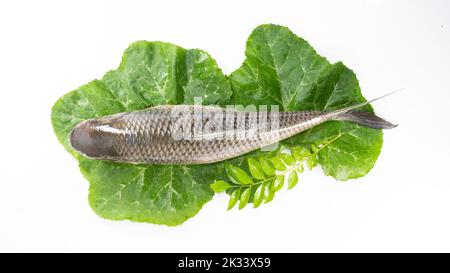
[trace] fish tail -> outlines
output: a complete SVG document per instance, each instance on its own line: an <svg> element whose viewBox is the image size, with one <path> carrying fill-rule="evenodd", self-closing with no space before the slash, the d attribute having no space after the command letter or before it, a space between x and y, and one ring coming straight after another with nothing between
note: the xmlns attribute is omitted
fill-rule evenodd
<svg viewBox="0 0 450 273"><path fill-rule="evenodd" d="M351 122L371 128L378 129L391 129L397 127L397 125L383 119L370 112L355 111L355 109L362 107L382 98L383 98L392 94L399 91L399 90L392 92L382 96L369 101L347 107L328 113L331 120L338 120Z"/></svg>
<svg viewBox="0 0 450 273"><path fill-rule="evenodd" d="M337 115L333 120L349 121L357 124L371 128L378 129L391 129L397 127L397 125L385 120L384 119L379 117L372 113L367 112L357 111L350 110L350 111Z"/></svg>

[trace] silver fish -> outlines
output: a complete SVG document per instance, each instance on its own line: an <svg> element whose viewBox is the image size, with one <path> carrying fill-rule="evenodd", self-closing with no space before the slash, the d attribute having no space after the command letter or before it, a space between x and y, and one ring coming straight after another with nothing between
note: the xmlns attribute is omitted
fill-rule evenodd
<svg viewBox="0 0 450 273"><path fill-rule="evenodd" d="M330 120L341 120L355 123L372 128L384 129L395 128L393 124L371 113L353 110L381 98L330 112L312 111L290 112L245 111L241 111L211 106L187 105L164 105L133 112L121 113L83 121L74 127L70 135L70 142L73 149L90 158L138 164L200 164L211 163L233 158L265 146L275 143Z"/></svg>

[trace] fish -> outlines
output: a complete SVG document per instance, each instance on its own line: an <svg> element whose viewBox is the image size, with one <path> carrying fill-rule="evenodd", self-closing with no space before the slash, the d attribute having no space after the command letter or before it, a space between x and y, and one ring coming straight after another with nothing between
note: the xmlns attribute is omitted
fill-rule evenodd
<svg viewBox="0 0 450 273"><path fill-rule="evenodd" d="M378 98L332 111L303 111L283 112L260 110L247 111L240 109L198 105L160 105L137 111L119 113L83 121L76 125L70 133L69 140L71 146L74 150L88 158L135 164L207 164L230 159L273 144L290 137L328 121L336 120L350 122L376 129L390 129L397 126L369 112L356 111L361 107L391 94L391 93Z"/></svg>

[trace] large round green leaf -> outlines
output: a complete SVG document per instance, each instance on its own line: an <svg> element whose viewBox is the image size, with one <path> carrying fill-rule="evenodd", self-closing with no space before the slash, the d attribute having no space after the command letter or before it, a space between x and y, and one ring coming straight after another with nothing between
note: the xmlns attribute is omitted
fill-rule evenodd
<svg viewBox="0 0 450 273"><path fill-rule="evenodd" d="M134 43L125 51L119 68L108 72L101 80L95 80L67 94L57 101L52 110L52 122L56 135L65 148L79 160L80 169L90 184L89 202L92 208L98 215L110 219L123 219L169 225L176 225L195 215L208 200L212 199L213 193L209 186L220 174L223 169L220 164L191 166L159 165L147 165L143 166L88 159L76 154L68 144L70 130L79 122L87 119L121 112L138 110L160 104L193 104L195 96L200 98L200 103L225 105L232 93L228 81L212 58L205 52L197 49L189 50L167 43L142 41Z"/></svg>

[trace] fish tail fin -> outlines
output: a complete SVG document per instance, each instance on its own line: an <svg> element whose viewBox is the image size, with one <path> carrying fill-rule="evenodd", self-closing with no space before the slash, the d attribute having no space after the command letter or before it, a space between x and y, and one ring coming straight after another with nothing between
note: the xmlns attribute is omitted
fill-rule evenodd
<svg viewBox="0 0 450 273"><path fill-rule="evenodd" d="M340 114L336 116L333 120L337 120L353 122L354 123L371 128L378 129L391 129L397 127L397 125L383 119L379 117L372 113L368 112L356 111L351 110Z"/></svg>
<svg viewBox="0 0 450 273"><path fill-rule="evenodd" d="M401 90L396 90L380 97L365 102L340 109L329 113L330 115L330 119L335 120L347 121L351 122L368 127L378 129L388 129L395 128L397 125L391 123L379 117L372 113L360 111L355 111L355 109L362 107L380 99L388 96Z"/></svg>

